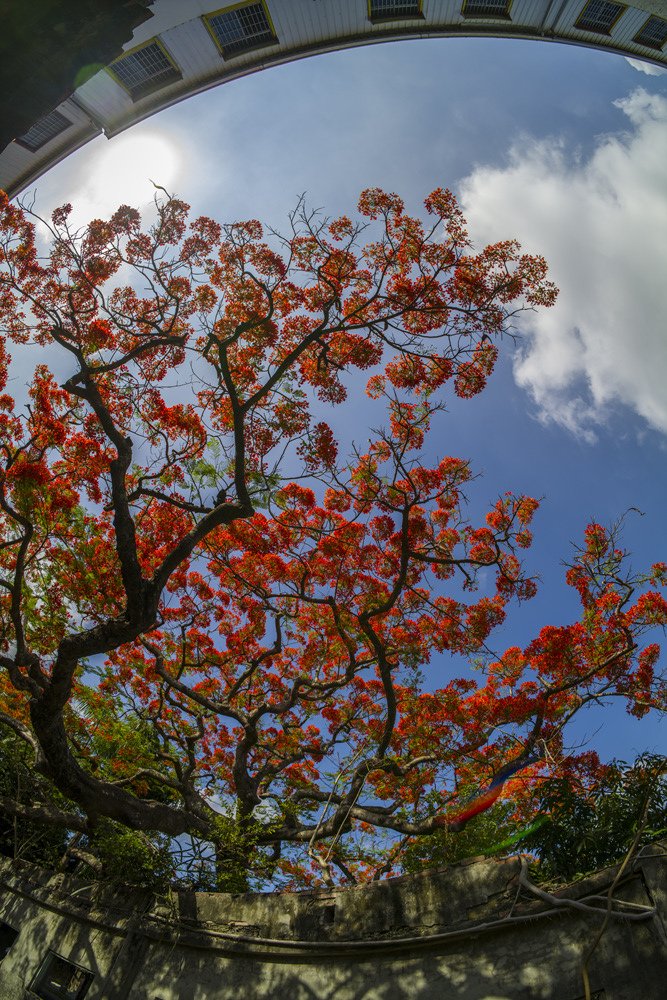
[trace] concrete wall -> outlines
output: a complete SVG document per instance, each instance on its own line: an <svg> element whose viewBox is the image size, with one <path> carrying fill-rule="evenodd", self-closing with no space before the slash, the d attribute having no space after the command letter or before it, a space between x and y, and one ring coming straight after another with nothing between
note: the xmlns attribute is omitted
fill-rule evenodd
<svg viewBox="0 0 667 1000"><path fill-rule="evenodd" d="M0 1000L34 997L29 988L49 951L94 974L85 1000L256 1000L555 1000L581 1000L583 993L581 961L603 923L607 892L616 871L611 869L574 884L558 896L601 908L598 914L540 900L519 885L520 858L498 860L477 859L443 871L433 871L356 888L315 890L296 894L250 894L242 895L175 893L171 899L155 900L146 895L117 892L7 861L0 862L0 921L20 933L0 964ZM667 994L667 842L646 848L618 882L613 898L655 909L650 918L635 922L611 918L589 964L590 982L595 1000L662 1000Z"/></svg>

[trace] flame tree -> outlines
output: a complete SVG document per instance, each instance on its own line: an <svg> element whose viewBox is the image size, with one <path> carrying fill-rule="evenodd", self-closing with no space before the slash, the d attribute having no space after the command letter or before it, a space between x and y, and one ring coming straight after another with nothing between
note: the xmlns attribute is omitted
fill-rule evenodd
<svg viewBox="0 0 667 1000"><path fill-rule="evenodd" d="M542 258L523 254L514 240L473 251L453 195L438 189L425 200L425 221L407 214L399 197L372 188L361 195L357 218L326 219L299 203L284 235L265 233L257 220L221 225L205 217L190 221L186 203L160 194L150 225L127 205L78 231L66 206L52 213L48 252L39 254L31 212L0 202L0 324L2 331L0 418L0 645L2 730L32 775L28 790L6 785L0 803L6 821L51 826L94 867L96 831L113 827L214 858L222 887L249 873L285 884L375 877L399 864L405 846L440 829L455 833L509 788L519 813L530 806L525 776L584 773L597 767L594 755L563 753L563 727L582 706L618 694L638 716L664 703L664 688L654 675L659 649L643 635L667 620L664 563L633 577L612 534L592 523L566 579L581 596L582 616L575 624L546 626L528 646L485 657L489 637L512 601L530 598L536 589L517 556L530 545L535 499L505 492L477 525L468 516L464 489L473 476L468 462L448 455L427 464L425 442L433 416L451 391L468 400L483 390L512 317L520 309L549 307L556 297ZM366 393L384 407L386 427L345 458L325 417L347 398L354 369L367 372ZM6 393L12 341L17 360L34 368L24 400ZM452 679L451 656L484 659L484 673ZM491 596L475 593L481 570L495 576Z"/></svg>

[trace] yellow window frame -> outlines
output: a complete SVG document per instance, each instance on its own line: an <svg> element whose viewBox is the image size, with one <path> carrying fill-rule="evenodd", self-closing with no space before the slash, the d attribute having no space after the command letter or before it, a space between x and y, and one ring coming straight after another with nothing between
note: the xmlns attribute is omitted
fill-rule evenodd
<svg viewBox="0 0 667 1000"><path fill-rule="evenodd" d="M367 0L367 11L368 19L373 23L383 23L389 21L395 21L419 18L423 19L423 0L417 0L418 4L418 9L417 13L399 14L373 14L372 9L371 0ZM401 0L396 0L399 4Z"/></svg>
<svg viewBox="0 0 667 1000"><path fill-rule="evenodd" d="M493 13L467 13L467 9L469 0L464 0L461 10L461 14L464 18L480 20L511 20L511 11L513 0L509 0L505 4L505 10L503 14ZM476 1L472 0L473 4Z"/></svg>
<svg viewBox="0 0 667 1000"><path fill-rule="evenodd" d="M646 48L649 48L655 51L663 51L667 42L667 36L661 45L651 45L641 40L641 36L648 23L653 19L661 21L667 26L667 20L656 14L651 14L646 20L639 31L635 35L633 38L633 42Z"/></svg>
<svg viewBox="0 0 667 1000"><path fill-rule="evenodd" d="M133 100L131 89L123 82L113 70L113 66L117 63L121 62L124 58L152 45L156 44L173 68L179 75L182 80L182 71L162 41L156 36L125 51L106 67L106 71L112 78L128 95Z"/></svg>
<svg viewBox="0 0 667 1000"><path fill-rule="evenodd" d="M609 36L615 26L628 9L627 5L623 4L620 5L620 10L607 30L602 31L583 26L579 24L589 6L598 0L588 0L580 12L574 24L574 28L578 30L605 36ZM607 0L607 2L615 2L615 0Z"/></svg>
<svg viewBox="0 0 667 1000"><path fill-rule="evenodd" d="M245 7L254 6L259 3L262 7L273 38L273 42L263 42L255 44L249 44L247 49L243 50L236 54L241 55L246 51L250 51L254 48L267 47L268 45L278 43L278 37L268 8L264 0L240 0L242 1L217 9L201 16L201 18L208 32L220 54L225 58L234 58L235 53L225 57L224 50L217 37L210 23L210 19L224 13L228 13Z"/></svg>

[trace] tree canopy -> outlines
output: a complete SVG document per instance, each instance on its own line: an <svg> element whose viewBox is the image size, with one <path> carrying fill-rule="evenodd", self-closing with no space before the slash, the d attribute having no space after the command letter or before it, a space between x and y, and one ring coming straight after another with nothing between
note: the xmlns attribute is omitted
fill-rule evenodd
<svg viewBox="0 0 667 1000"><path fill-rule="evenodd" d="M666 703L652 632L667 624L666 563L633 573L613 531L591 523L566 575L583 606L578 622L545 626L528 646L491 655L489 639L513 602L531 598L537 585L521 566L538 501L504 492L477 524L469 516L465 491L474 476L469 461L445 455L427 464L425 440L449 393L471 400L483 390L517 311L551 306L557 296L543 260L508 240L474 251L453 194L438 189L426 199L424 220L407 214L398 196L373 188L361 193L357 218L328 219L299 202L282 236L253 220L222 225L208 218L190 219L186 203L159 192L151 222L126 206L77 230L68 205L53 212L44 251L30 210L0 201L0 637L2 752L16 764L0 795L5 824L35 824L92 865L116 854L165 873L169 867L194 880L208 866L218 887L243 888L249 878L286 886L375 878L396 868L420 837L459 832L501 797L515 822L531 815L546 777L583 782L600 774L596 754L564 751L566 725L583 706L618 695L637 717ZM343 455L327 415L364 388L387 423ZM8 393L10 342L18 362L32 365L26 398ZM462 658L475 661L478 671L452 677Z"/></svg>

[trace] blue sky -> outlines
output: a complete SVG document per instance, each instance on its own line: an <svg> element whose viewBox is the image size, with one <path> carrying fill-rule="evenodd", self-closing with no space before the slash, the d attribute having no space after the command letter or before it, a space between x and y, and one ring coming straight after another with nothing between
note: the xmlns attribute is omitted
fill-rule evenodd
<svg viewBox="0 0 667 1000"><path fill-rule="evenodd" d="M624 539L637 567L667 557L667 334L664 303L667 248L667 74L616 56L579 47L511 40L455 38L382 44L307 59L231 82L166 111L110 142L100 138L53 170L37 187L37 208L43 212L71 199L81 221L114 208L121 200L140 206L152 197L148 177L184 197L195 209L226 221L254 216L280 228L300 193L331 214L352 209L361 188L375 184L398 192L415 212L431 189L445 185L458 192L477 244L513 237L547 257L562 295L551 312L522 320L520 346L507 342L505 358L487 391L473 402L453 401L434 434L440 453L467 456L483 477L471 491L473 511L508 488L545 498L535 524L535 544L527 558L528 568L543 577L540 596L514 613L496 645L528 642L542 624L562 624L575 618L578 604L564 582L562 565L591 517L609 524L633 506L644 513L628 516ZM617 704L578 722L573 738L589 737L604 758L633 756L642 749L665 750L665 729L650 718L637 723Z"/></svg>

